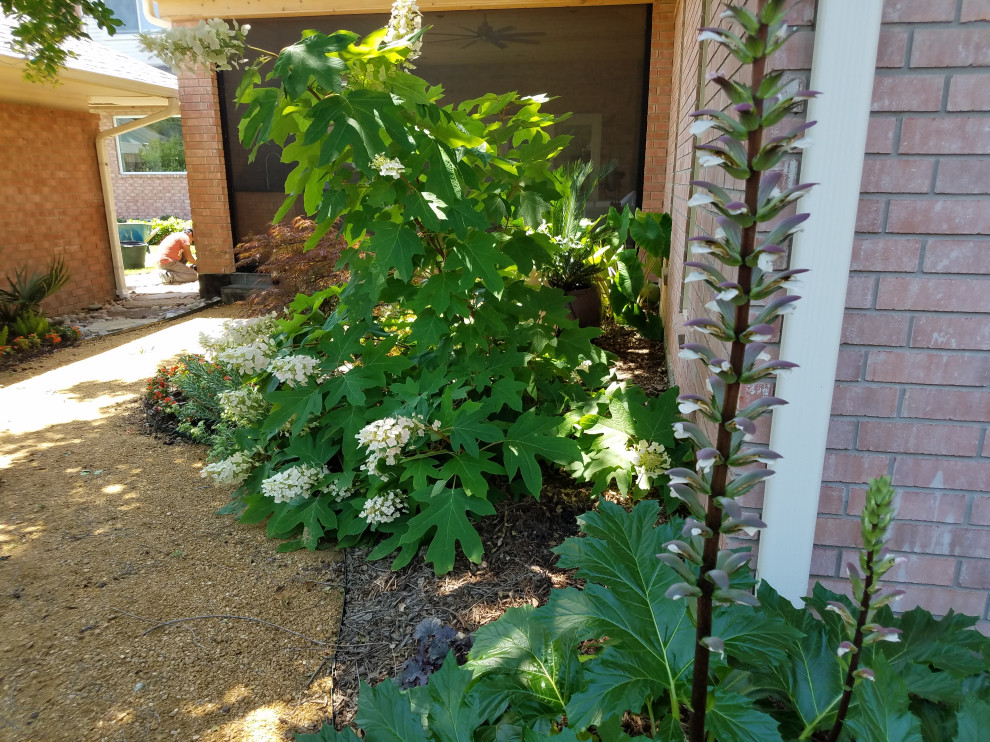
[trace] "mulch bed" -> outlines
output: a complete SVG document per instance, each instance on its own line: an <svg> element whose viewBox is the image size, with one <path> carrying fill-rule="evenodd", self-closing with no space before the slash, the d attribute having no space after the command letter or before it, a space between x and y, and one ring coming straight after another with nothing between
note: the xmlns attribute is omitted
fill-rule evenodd
<svg viewBox="0 0 990 742"><path fill-rule="evenodd" d="M589 509L588 491L577 490L569 477L559 476L546 483L541 500L503 501L496 506L497 513L476 524L486 549L481 565L472 564L460 554L451 573L439 577L418 555L408 567L393 573L387 560L367 562L368 547L345 551L345 600L337 653L333 666L332 718L326 719L339 729L352 722L356 712L360 681L373 685L389 677L400 683L406 661L416 655L418 643L412 633L422 620L433 618L457 631L463 637L502 615L510 607L545 603L552 588L562 588L572 583L570 573L555 567L556 557L551 550L565 539L578 534L577 516ZM459 661L470 643L469 638L460 644Z"/></svg>
<svg viewBox="0 0 990 742"><path fill-rule="evenodd" d="M36 349L31 349L24 351L18 351L12 354L0 355L0 371L9 371L14 372L31 369L31 363L51 355L66 348L78 346L81 340L64 340L55 345L45 344Z"/></svg>

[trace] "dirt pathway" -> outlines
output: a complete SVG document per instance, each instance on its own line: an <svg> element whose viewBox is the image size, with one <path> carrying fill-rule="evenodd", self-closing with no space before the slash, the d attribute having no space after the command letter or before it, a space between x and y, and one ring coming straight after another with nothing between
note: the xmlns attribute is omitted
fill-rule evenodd
<svg viewBox="0 0 990 742"><path fill-rule="evenodd" d="M339 626L341 567L335 552L279 554L261 530L212 513L228 500L228 492L211 487L198 475L205 449L186 445L166 446L141 434L140 401L145 381L160 361L196 347L199 332L217 330L223 309L205 312L161 329L91 341L34 364L30 378L0 374L0 740L291 740L288 729L308 727L328 714L330 685L328 657ZM232 617L199 619L161 627L159 622L220 614Z"/></svg>

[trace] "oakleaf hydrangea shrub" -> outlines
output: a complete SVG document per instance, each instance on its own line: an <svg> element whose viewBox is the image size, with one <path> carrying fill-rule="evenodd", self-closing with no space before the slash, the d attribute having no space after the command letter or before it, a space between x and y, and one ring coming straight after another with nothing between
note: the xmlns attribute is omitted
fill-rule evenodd
<svg viewBox="0 0 990 742"><path fill-rule="evenodd" d="M563 291L533 282L565 247L539 228L559 194L551 173L552 161L569 139L551 135L560 119L541 110L547 96L489 95L454 105L442 101L442 90L410 72L423 35L416 5L397 2L389 26L363 38L349 31L310 33L280 53L265 53L247 68L236 98L246 107L238 132L253 156L265 141L276 144L294 168L286 180L287 199L272 221L277 224L298 200L316 224L306 243L311 247L332 229L346 242L337 267L349 281L295 299L286 316L231 322L222 337L203 340L209 359L238 377L240 384L211 402L219 408L207 475L239 486L225 512L237 513L244 523L265 523L267 534L287 541L279 549L316 548L324 538L345 547L369 535L379 539L373 558L395 554L393 568L406 565L421 548L439 573L451 570L457 549L477 563L484 553L473 520L493 513L497 497L540 495L545 467L560 466L593 483L597 494L612 485L639 498L666 485L663 470L678 455L669 423L677 417L675 392L649 401L639 388L615 384L608 355L591 342L601 330L576 326ZM618 242L631 238L655 253L668 240L658 215L612 210Z"/></svg>

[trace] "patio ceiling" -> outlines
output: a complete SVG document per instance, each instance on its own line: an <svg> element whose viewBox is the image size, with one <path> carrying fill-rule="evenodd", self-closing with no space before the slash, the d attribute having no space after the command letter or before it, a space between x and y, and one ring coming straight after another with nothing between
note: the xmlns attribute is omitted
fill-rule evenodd
<svg viewBox="0 0 990 742"><path fill-rule="evenodd" d="M195 20L210 17L246 19L251 18L388 13L392 4L390 0L219 0L205 4L202 0L158 0L159 17L170 21ZM476 0L468 2L464 0L419 0L418 5L424 11L485 10L562 7L578 6L582 7L643 4L646 0Z"/></svg>

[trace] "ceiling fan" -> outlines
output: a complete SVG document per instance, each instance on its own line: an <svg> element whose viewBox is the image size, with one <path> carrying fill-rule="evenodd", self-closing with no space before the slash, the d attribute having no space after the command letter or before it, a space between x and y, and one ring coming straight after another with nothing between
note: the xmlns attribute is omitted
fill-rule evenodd
<svg viewBox="0 0 990 742"><path fill-rule="evenodd" d="M535 38L546 36L546 32L534 31L516 31L515 26L493 27L487 20L485 16L477 28L462 27L463 32L447 33L439 33L435 32L431 34L437 41L467 41L461 48L466 48L478 43L485 43L490 44L500 49L506 49L509 44L519 44L536 45L540 43Z"/></svg>

